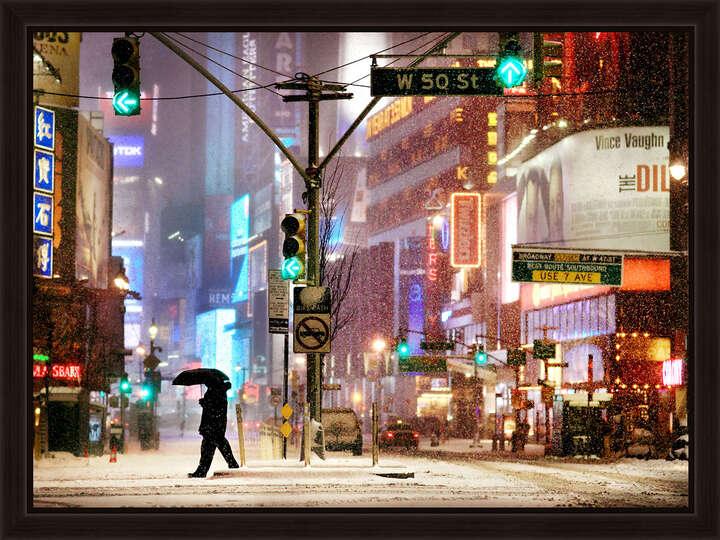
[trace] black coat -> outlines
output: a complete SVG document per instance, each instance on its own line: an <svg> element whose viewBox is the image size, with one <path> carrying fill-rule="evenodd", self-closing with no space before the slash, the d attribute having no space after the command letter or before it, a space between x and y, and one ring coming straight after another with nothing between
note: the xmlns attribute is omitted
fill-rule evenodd
<svg viewBox="0 0 720 540"><path fill-rule="evenodd" d="M223 438L225 434L227 425L227 410L228 404L225 391L219 388L211 387L199 401L203 409L199 431L203 437L216 438Z"/></svg>

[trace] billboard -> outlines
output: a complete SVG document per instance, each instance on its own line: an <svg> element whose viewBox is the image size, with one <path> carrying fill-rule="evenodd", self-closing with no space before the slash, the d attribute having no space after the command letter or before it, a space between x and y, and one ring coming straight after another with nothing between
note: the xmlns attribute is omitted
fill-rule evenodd
<svg viewBox="0 0 720 540"><path fill-rule="evenodd" d="M647 251L667 251L669 247L669 188L668 151L669 129L665 126L647 127L621 127L585 131L568 136L523 164L516 173L518 212L517 240L519 244L533 243L594 249L635 249Z"/></svg>
<svg viewBox="0 0 720 540"><path fill-rule="evenodd" d="M196 356L202 359L202 367L219 369L230 377L232 372L232 330L227 330L226 326L235 322L235 309L216 309L196 315Z"/></svg>
<svg viewBox="0 0 720 540"><path fill-rule="evenodd" d="M33 32L33 89L43 90L54 94L40 94L40 103L44 105L52 105L69 108L78 106L79 82L78 70L79 64L79 50L81 39L81 32Z"/></svg>
<svg viewBox="0 0 720 540"><path fill-rule="evenodd" d="M83 115L78 115L77 138L76 235L76 277L79 279L88 278L87 286L97 288L106 288L107 284L111 230L111 209L112 171L111 145L90 123Z"/></svg>
<svg viewBox="0 0 720 540"><path fill-rule="evenodd" d="M230 259L231 281L233 289L231 302L236 303L248 300L248 251L249 227L250 223L249 214L249 194L245 194L244 196L234 202L231 207L230 232Z"/></svg>
<svg viewBox="0 0 720 540"><path fill-rule="evenodd" d="M115 135L108 138L113 145L114 167L142 167L144 162L144 137L140 136L130 135L126 136L122 135Z"/></svg>

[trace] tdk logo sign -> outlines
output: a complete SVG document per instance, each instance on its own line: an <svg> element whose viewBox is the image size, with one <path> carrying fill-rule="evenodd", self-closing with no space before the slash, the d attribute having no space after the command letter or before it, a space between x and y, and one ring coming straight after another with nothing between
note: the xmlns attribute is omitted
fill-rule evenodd
<svg viewBox="0 0 720 540"><path fill-rule="evenodd" d="M108 138L113 144L114 167L143 167L144 145L144 136L112 136Z"/></svg>

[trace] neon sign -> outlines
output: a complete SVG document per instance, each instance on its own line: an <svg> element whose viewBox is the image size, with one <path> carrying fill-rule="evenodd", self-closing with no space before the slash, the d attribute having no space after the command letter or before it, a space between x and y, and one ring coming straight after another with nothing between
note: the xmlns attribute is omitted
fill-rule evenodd
<svg viewBox="0 0 720 540"><path fill-rule="evenodd" d="M56 364L51 367L50 377L58 379L80 379L80 365L68 364ZM46 376L48 367L45 365L33 365L33 378L42 378Z"/></svg>
<svg viewBox="0 0 720 540"><path fill-rule="evenodd" d="M436 281L438 276L437 272L438 270L438 261L437 244L434 237L434 226L432 221L428 221L427 226L427 259L426 274L429 281Z"/></svg>
<svg viewBox="0 0 720 540"><path fill-rule="evenodd" d="M474 268L480 266L480 205L481 197L480 193L452 193L451 198L451 238L450 242L451 254L450 262L452 266L458 268L467 267Z"/></svg>
<svg viewBox="0 0 720 540"><path fill-rule="evenodd" d="M663 361L662 370L662 377L663 385L668 386L678 386L683 384L682 376L683 366L683 358L678 359L671 359Z"/></svg>

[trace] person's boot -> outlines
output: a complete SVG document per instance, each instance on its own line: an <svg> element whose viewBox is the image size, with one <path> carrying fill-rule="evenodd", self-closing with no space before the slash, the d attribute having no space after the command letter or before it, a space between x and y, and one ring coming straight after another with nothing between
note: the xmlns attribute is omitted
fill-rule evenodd
<svg viewBox="0 0 720 540"><path fill-rule="evenodd" d="M188 473L188 477L191 478L205 478L207 473L207 471L197 470L191 473Z"/></svg>
<svg viewBox="0 0 720 540"><path fill-rule="evenodd" d="M232 459L232 460L228 462L228 465L230 469L234 469L239 468L239 465L237 461L233 458Z"/></svg>

